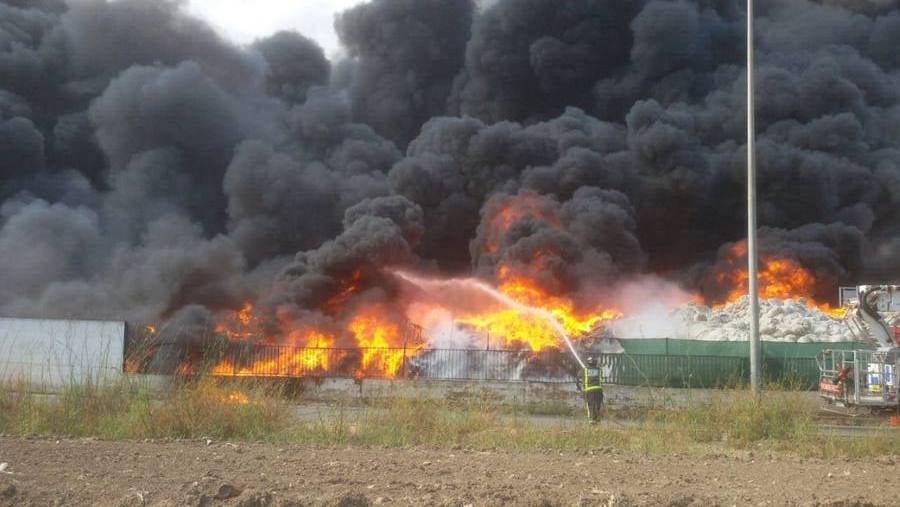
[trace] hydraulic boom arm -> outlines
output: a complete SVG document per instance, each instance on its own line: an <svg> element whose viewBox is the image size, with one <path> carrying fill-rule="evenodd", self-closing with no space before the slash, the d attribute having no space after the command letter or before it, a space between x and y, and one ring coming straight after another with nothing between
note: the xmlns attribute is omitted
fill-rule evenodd
<svg viewBox="0 0 900 507"><path fill-rule="evenodd" d="M848 317L854 320L856 325L863 334L862 338L875 342L880 350L885 350L897 347L891 328L883 319L877 308L879 299L886 296L890 299L900 296L900 285L863 285L857 287L858 297L857 309L848 312Z"/></svg>

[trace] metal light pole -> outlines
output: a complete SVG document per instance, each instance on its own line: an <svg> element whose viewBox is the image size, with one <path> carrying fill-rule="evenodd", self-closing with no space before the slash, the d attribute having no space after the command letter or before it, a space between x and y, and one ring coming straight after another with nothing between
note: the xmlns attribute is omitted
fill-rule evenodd
<svg viewBox="0 0 900 507"><path fill-rule="evenodd" d="M747 247L749 296L750 310L749 314L750 370L750 382L753 393L758 395L760 391L760 351L759 318L758 264L757 241L756 184L754 112L754 85L753 62L754 58L753 27L753 0L747 0L747 147L747 204L748 232Z"/></svg>

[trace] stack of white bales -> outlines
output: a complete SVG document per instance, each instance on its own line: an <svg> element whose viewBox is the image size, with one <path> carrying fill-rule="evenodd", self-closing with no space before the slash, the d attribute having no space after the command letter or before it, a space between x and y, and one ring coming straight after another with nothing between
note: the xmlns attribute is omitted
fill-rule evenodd
<svg viewBox="0 0 900 507"><path fill-rule="evenodd" d="M813 342L831 342L854 341L855 337L841 318L834 317L814 307L807 305L805 300L761 299L760 304L760 336L762 340L769 341L806 343ZM689 338L702 340L739 341L748 340L749 322L749 298L745 296L731 303L714 309L706 306L692 303L675 311L675 316L684 323L685 330Z"/></svg>

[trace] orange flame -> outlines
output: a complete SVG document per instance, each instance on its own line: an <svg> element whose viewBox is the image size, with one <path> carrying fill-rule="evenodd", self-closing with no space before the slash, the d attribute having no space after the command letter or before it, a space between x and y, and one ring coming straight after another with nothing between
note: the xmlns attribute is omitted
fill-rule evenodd
<svg viewBox="0 0 900 507"><path fill-rule="evenodd" d="M580 313L575 310L575 304L571 299L548 294L529 279L522 277L512 277L501 284L500 290L519 302L544 309L554 316L561 324L568 334L575 336L586 335L595 329L601 322L621 317L622 313L615 309L598 307L589 312Z"/></svg>
<svg viewBox="0 0 900 507"><path fill-rule="evenodd" d="M241 309L238 313L238 318L239 322L245 326L249 325L252 319L253 315L253 305L250 303L246 303Z"/></svg>
<svg viewBox="0 0 900 507"><path fill-rule="evenodd" d="M342 281L341 286L341 290L329 299L324 305L324 309L331 313L336 313L352 295L359 291L363 273L361 269L356 269L348 279Z"/></svg>
<svg viewBox="0 0 900 507"><path fill-rule="evenodd" d="M528 292L515 290L513 285L504 285L508 298L522 304L510 304L495 296L489 295L470 281L460 280L455 282L448 282L446 293L434 291L435 299L418 298L404 310L409 319L434 334L433 338L441 337L454 343L499 348L526 348L534 351L562 347L564 343L556 321L566 328L566 334L577 339L592 334L603 320L614 318L619 314L615 311L581 313L575 310L576 306L570 299L551 296L528 284L524 279L516 288L530 287ZM428 277L412 276L426 281Z"/></svg>
<svg viewBox="0 0 900 507"><path fill-rule="evenodd" d="M285 345L276 356L258 360L250 365L234 364L224 359L211 370L214 375L245 376L254 375L277 376L296 376L328 370L335 366L342 370L348 365L356 375L378 375L392 377L402 373L406 359L426 347L419 336L412 336L408 322L383 304L348 304L364 287L364 274L361 268L353 271L335 287L334 294L322 304L320 310L338 322L344 322L343 329L338 325L329 332L311 327L309 323L293 322L290 317L278 315L280 329L276 336L265 337L252 303L247 303L240 310L224 316L216 325L216 331L234 341L261 341ZM553 273L552 265L560 260L557 252L546 249L534 252L528 262L518 261L513 269L501 258L497 271L499 290L520 303L544 310L556 318L568 334L576 338L589 335L605 321L621 317L620 311L601 305L586 305L556 293L539 282L538 273ZM466 324L486 333L499 346L521 345L535 351L562 346L562 341L553 325L541 316L494 303L485 307L456 313L456 322ZM486 219L483 248L489 253L498 251L505 232L518 221L525 219L540 220L553 227L563 227L557 211L537 194L527 192L502 199ZM349 349L334 349L336 341L346 345ZM407 307L406 314L415 316L417 311Z"/></svg>
<svg viewBox="0 0 900 507"><path fill-rule="evenodd" d="M215 326L214 331L218 334L226 336L230 341L239 341L257 338L261 336L256 318L254 316L254 308L252 303L246 302L240 310L226 314Z"/></svg>
<svg viewBox="0 0 900 507"><path fill-rule="evenodd" d="M394 377L399 373L408 354L413 354L422 347L422 343L407 343L403 340L400 326L384 317L384 309L379 306L370 306L359 311L349 324L348 329L355 337L357 345L361 348L362 357L360 366L357 374L360 376L374 372L381 373L389 377Z"/></svg>
<svg viewBox="0 0 900 507"><path fill-rule="evenodd" d="M846 312L846 308L834 307L829 303L816 301L814 297L817 283L815 275L795 260L772 254L761 255L759 263L758 280L760 297L768 299L798 299L803 298L808 306L816 308L835 317L842 317ZM747 248L746 243L742 241L731 246L726 256L726 263L732 269L721 271L714 276L719 283L728 283L730 289L725 299L726 304L735 301L746 295L749 289L749 277L747 267L741 264L746 262Z"/></svg>
<svg viewBox="0 0 900 507"><path fill-rule="evenodd" d="M500 204L498 208L487 220L485 250L490 253L496 252L499 248L503 233L517 221L527 217L539 218L555 226L560 226L560 221L553 210L547 208L545 203L536 193L526 192L513 196L506 197Z"/></svg>
<svg viewBox="0 0 900 507"><path fill-rule="evenodd" d="M538 281L540 273L553 273L552 264L560 260L559 253L548 247L533 252L526 263L519 259L514 266L502 259L496 270L500 291L523 304L545 310L556 318L570 336L577 338L586 336L595 331L605 321L621 317L621 312L606 305L577 303L574 299L556 294ZM554 327L543 318L533 314L526 314L514 309L503 308L466 315L459 319L463 323L471 325L489 334L492 339L499 338L508 344L518 342L538 351L546 347L557 347L563 345ZM515 222L528 218L542 221L556 228L562 228L562 222L555 209L549 206L546 200L533 193L526 192L517 195L504 198L486 219L483 248L490 254L498 251L504 234Z"/></svg>
<svg viewBox="0 0 900 507"><path fill-rule="evenodd" d="M277 344L274 355L259 359L247 364L236 364L228 359L223 359L213 366L210 374L218 376L264 376L293 377L322 374L329 371L336 362L343 362L350 354L349 350L335 348L338 335L311 327L306 323L292 321L287 317L280 317L282 329L279 336L262 340L258 323L258 317L254 315L252 305L246 304L238 311L231 314L225 314L215 330L233 340ZM355 361L356 375L376 375L393 377L402 371L405 356L413 354L423 347L421 340L408 334L395 317L383 305L363 305L355 308L349 317L345 329L339 335L351 341L350 348L360 348L360 355Z"/></svg>
<svg viewBox="0 0 900 507"><path fill-rule="evenodd" d="M225 396L223 401L231 403L242 404L246 404L250 403L250 398L246 393L239 391L232 391Z"/></svg>
<svg viewBox="0 0 900 507"><path fill-rule="evenodd" d="M308 331L301 341L295 342L294 346L286 346L276 349L277 355L270 359L257 360L251 364L239 367L227 359L223 359L212 368L211 374L218 376L259 376L292 377L308 375L324 372L329 368L330 362L329 350L334 346L334 337L315 331ZM300 335L300 331L291 334L296 340Z"/></svg>
<svg viewBox="0 0 900 507"><path fill-rule="evenodd" d="M245 366L222 361L212 369L215 375L301 375L314 370L328 370L337 362L342 372L347 365L357 375L396 376L403 371L406 358L419 352L426 345L417 339L410 343L408 322L382 304L350 304L365 286L364 271L359 267L342 280L319 309L337 324L328 332L310 327L310 323L296 323L279 316L281 330L273 337L263 337L252 304L248 303L233 315L226 316L216 327L216 331L235 341L264 340L269 343L289 344L279 355ZM531 253L531 259L494 259L499 290L517 302L545 311L556 319L568 335L576 339L591 336L604 322L623 316L618 309L595 301L587 302L563 293L562 284L552 280L557 265L566 262L566 258L550 246ZM532 312L492 303L480 308L450 309L458 323L469 325L488 335L490 340L499 346L524 346L535 351L564 345L553 323ZM562 228L563 223L553 203L533 193L526 192L500 199L490 210L483 223L481 248L488 253L498 253L507 230L521 220L539 221L549 227ZM406 307L406 316L428 315L428 309L422 312ZM336 342L360 351L333 350Z"/></svg>
<svg viewBox="0 0 900 507"><path fill-rule="evenodd" d="M224 359L216 364L210 372L212 375L225 376L235 376L240 375L235 365L231 361Z"/></svg>
<svg viewBox="0 0 900 507"><path fill-rule="evenodd" d="M136 373L140 373L140 366L138 361L134 358L129 357L125 359L124 368L124 372L133 374Z"/></svg>

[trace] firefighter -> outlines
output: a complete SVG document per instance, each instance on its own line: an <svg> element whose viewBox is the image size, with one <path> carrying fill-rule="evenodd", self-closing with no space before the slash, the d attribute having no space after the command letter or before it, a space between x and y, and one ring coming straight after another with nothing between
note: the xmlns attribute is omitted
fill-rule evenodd
<svg viewBox="0 0 900 507"><path fill-rule="evenodd" d="M584 393L589 419L592 424L599 420L603 397L602 374L595 357L587 357L586 366L583 370L582 388Z"/></svg>

